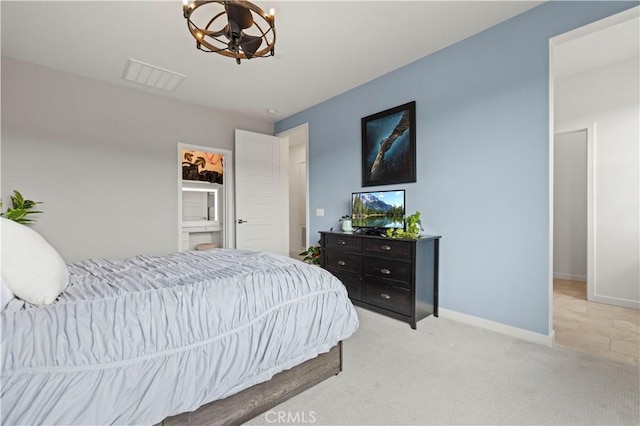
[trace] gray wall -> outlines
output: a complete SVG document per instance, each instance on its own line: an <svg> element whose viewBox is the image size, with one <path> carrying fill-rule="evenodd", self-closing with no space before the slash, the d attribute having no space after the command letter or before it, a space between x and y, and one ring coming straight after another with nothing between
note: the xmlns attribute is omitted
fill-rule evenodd
<svg viewBox="0 0 640 426"><path fill-rule="evenodd" d="M44 213L34 227L60 252L67 262L93 257L122 258L142 253L159 254L178 251L177 144L181 142L233 150L234 128L273 134L273 123L181 103L159 96L65 73L2 57L2 122L1 191L6 204L12 189L17 189L29 198L43 202Z"/></svg>
<svg viewBox="0 0 640 426"><path fill-rule="evenodd" d="M310 218L312 240L319 230L327 230L350 209L350 193L361 189L361 118L410 101L416 100L417 183L388 186L383 189L406 189L408 212L420 211L426 233L442 235L440 265L440 303L443 308L543 334L549 335L549 63L549 38L634 6L637 2L591 1L581 2L554 2L546 3L467 39L277 123L276 133L309 122L310 212L324 207L326 216Z"/></svg>

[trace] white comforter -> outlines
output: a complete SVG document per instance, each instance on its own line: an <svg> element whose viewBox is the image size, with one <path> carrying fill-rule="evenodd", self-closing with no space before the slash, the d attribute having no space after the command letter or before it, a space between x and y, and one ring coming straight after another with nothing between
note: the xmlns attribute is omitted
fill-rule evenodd
<svg viewBox="0 0 640 426"><path fill-rule="evenodd" d="M154 424L168 416L195 409L208 402L225 397L270 378L275 374L327 351L339 341L348 338L358 327L357 316L343 285L327 271L282 256L238 250L213 250L173 254L168 256L140 256L123 261L91 260L70 265L71 284L54 304L41 307L26 305L19 309L6 309L2 314L2 385L1 396L2 424Z"/></svg>

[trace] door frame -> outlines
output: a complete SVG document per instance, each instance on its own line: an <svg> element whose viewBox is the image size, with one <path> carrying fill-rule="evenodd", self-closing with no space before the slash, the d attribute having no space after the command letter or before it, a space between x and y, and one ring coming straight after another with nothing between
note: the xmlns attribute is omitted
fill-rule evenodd
<svg viewBox="0 0 640 426"><path fill-rule="evenodd" d="M305 220L305 234L306 246L305 248L310 246L310 229L309 225L310 221L310 209L309 178L310 174L309 153L309 126L308 122L279 132L274 136L281 137L279 138L287 137L292 134L299 133L304 137L305 152L306 170L307 169L305 187L305 207L306 211Z"/></svg>
<svg viewBox="0 0 640 426"><path fill-rule="evenodd" d="M178 251L182 250L182 185L182 150L184 149L219 153L224 156L224 169L223 174L224 184L224 201L225 205L223 211L223 238L222 242L224 248L235 248L235 232L234 201L234 173L233 168L234 164L233 155L233 151L214 147L182 143L177 143L177 172L178 216L177 230L178 234Z"/></svg>

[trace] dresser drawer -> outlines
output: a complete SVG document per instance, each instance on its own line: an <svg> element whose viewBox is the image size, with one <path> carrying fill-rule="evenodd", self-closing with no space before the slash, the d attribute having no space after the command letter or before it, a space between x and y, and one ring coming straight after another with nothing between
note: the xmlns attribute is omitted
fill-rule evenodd
<svg viewBox="0 0 640 426"><path fill-rule="evenodd" d="M409 316L411 315L411 291L407 289L387 284L369 281L365 284L363 297L363 301L376 306Z"/></svg>
<svg viewBox="0 0 640 426"><path fill-rule="evenodd" d="M359 276L361 264L361 259L359 255L339 252L331 250L326 250L325 253L326 264L324 266L326 269L340 273L348 273Z"/></svg>
<svg viewBox="0 0 640 426"><path fill-rule="evenodd" d="M386 259L367 258L363 258L363 273L365 277L379 278L404 282L407 287L411 281L412 265L411 263Z"/></svg>
<svg viewBox="0 0 640 426"><path fill-rule="evenodd" d="M364 239L362 248L363 254L379 255L382 256L399 259L411 259L412 248L414 243L408 241L404 241L377 239Z"/></svg>
<svg viewBox="0 0 640 426"><path fill-rule="evenodd" d="M361 296L361 280L357 277L342 274L331 269L327 269L331 272L344 284L348 292L349 298L360 301L362 297Z"/></svg>
<svg viewBox="0 0 640 426"><path fill-rule="evenodd" d="M360 252L360 243L361 239L356 237L350 236L328 235L325 238L325 248L351 252L358 253Z"/></svg>

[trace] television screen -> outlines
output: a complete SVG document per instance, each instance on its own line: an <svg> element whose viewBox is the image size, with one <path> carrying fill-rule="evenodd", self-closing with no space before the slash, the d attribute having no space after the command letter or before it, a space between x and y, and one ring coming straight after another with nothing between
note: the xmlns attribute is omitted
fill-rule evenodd
<svg viewBox="0 0 640 426"><path fill-rule="evenodd" d="M358 228L404 228L405 202L405 190L394 190L392 191L381 191L357 192L352 194L352 226Z"/></svg>

